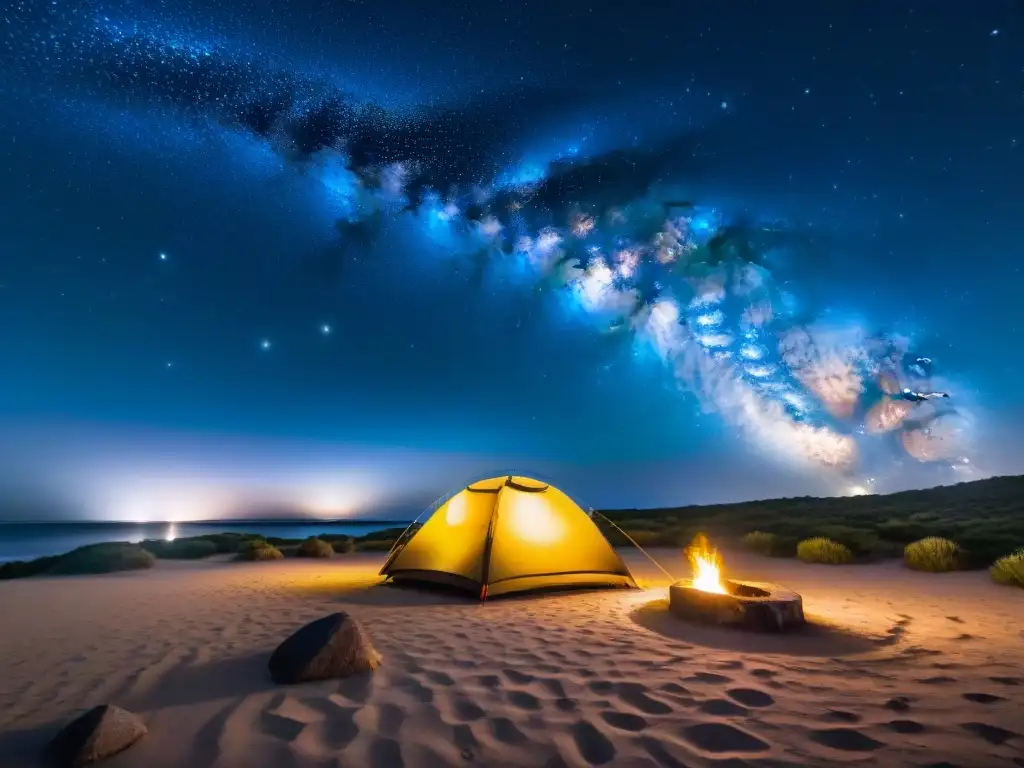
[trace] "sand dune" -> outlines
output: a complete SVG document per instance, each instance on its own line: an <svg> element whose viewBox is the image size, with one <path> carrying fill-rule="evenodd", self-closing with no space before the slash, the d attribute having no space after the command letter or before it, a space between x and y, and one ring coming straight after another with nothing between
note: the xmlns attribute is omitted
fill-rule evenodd
<svg viewBox="0 0 1024 768"><path fill-rule="evenodd" d="M799 637L763 636L688 626L668 617L654 571L636 557L629 563L653 588L638 592L595 592L496 600L484 606L449 596L370 585L382 557L355 554L326 562L221 563L160 563L152 572L11 582L0 585L2 684L0 688L0 764L35 765L40 747L69 717L92 705L109 701L141 714L150 729L146 738L105 765L253 767L268 766L622 766L779 765L808 766L855 762L871 765L953 764L973 768L1024 763L1024 593L990 584L984 573L914 574L894 565L833 568L729 555L734 575L782 583L804 594L806 610L821 626ZM347 680L278 688L271 683L265 666L271 650L298 626L341 609L363 621L385 661L377 673ZM685 573L678 553L661 553L680 575Z"/></svg>

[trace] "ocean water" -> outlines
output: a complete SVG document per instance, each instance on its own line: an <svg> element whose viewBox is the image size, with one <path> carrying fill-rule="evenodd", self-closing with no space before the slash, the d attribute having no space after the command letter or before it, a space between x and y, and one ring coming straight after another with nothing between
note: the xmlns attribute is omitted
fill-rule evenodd
<svg viewBox="0 0 1024 768"><path fill-rule="evenodd" d="M285 538L301 538L324 533L358 536L382 529L407 526L409 521L338 522L330 521L246 521L213 522L191 523L92 523L74 522L52 523L0 523L0 562L30 559L43 556L61 554L84 545L110 541L126 541L137 542L144 539L179 538L209 533L227 532L252 533Z"/></svg>

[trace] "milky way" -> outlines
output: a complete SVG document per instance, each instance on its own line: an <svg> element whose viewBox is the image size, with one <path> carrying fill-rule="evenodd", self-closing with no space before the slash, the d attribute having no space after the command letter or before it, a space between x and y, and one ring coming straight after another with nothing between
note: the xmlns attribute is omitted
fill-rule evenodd
<svg viewBox="0 0 1024 768"><path fill-rule="evenodd" d="M515 272L520 278L502 293L507 302L547 301L584 315L595 332L627 335L636 348L653 349L679 383L769 457L812 468L824 466L848 483L864 487L899 454L947 468L968 466L969 417L957 410L955 397L939 405L892 399L903 388L925 392L944 383L911 339L843 320L802 315L798 274L792 274L793 254L815 246L791 224L708 206L679 197L691 176L708 170L701 132L688 127L624 147L601 142L589 128L566 131L576 139L543 141L544 152L529 150L559 116L587 109L584 97L542 88L503 89L430 106L360 92L328 66L302 63L172 11L58 2L19 2L5 9L5 68L63 107L115 115L160 113L179 126L200 125L255 142L287 167L315 179L336 213L340 253L357 254L371 247L386 222L402 219L482 272Z"/></svg>

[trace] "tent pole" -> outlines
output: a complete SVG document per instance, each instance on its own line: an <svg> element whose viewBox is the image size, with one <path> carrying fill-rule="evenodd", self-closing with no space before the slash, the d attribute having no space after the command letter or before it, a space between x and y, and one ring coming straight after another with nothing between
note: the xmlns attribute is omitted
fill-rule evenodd
<svg viewBox="0 0 1024 768"><path fill-rule="evenodd" d="M675 577L670 573L648 553L620 527L608 518L596 510L592 510L592 514L598 515L617 530L655 565L659 569L674 582L676 581Z"/></svg>
<svg viewBox="0 0 1024 768"><path fill-rule="evenodd" d="M486 601L490 562L495 524L501 501L502 493L505 487L511 480L511 476L507 477L505 485L498 489L492 509L485 541L483 556L481 580L482 582L480 599L482 604Z"/></svg>
<svg viewBox="0 0 1024 768"><path fill-rule="evenodd" d="M408 532L427 511L431 507L428 507L421 511L417 517L413 520L396 540L389 551L389 556L394 552L398 545L404 538Z"/></svg>

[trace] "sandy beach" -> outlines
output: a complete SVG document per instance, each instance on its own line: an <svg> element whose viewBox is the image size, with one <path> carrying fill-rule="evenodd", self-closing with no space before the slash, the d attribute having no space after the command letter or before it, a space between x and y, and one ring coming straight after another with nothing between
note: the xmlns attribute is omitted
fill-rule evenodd
<svg viewBox="0 0 1024 768"><path fill-rule="evenodd" d="M112 767L410 766L579 766L826 765L848 762L876 765L1024 766L1024 592L991 584L984 572L921 575L892 564L828 567L726 553L728 575L780 583L801 593L816 630L796 636L770 636L692 626L666 615L666 579L634 552L627 561L645 589L502 598L485 604L434 593L373 585L384 555L357 554L321 561L159 563L153 570L93 577L34 578L0 584L0 656L5 680L0 689L0 762L5 766L37 765L40 748L69 718L98 703L113 703L142 715L150 731L142 741L104 764ZM281 687L270 682L266 664L272 649L303 624L341 610L362 621L385 660L375 673L345 680ZM679 551L656 553L679 576L687 574Z"/></svg>

